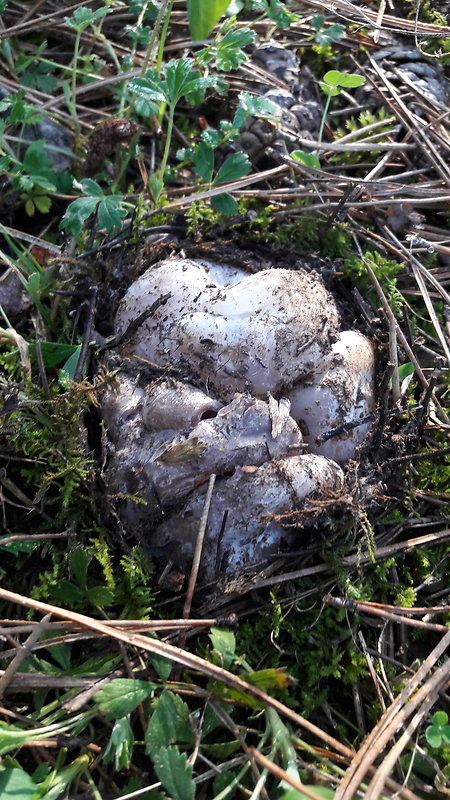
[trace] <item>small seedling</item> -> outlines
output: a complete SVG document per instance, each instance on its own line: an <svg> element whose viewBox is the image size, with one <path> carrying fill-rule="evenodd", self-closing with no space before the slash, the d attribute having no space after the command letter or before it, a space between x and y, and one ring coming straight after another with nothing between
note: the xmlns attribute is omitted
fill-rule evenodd
<svg viewBox="0 0 450 800"><path fill-rule="evenodd" d="M342 88L356 88L360 86L365 82L365 78L359 74L343 73L336 70L331 70L326 73L319 85L327 96L324 108L318 136L319 145L322 141L324 127L330 104L331 98L339 95ZM320 161L317 154L307 154L300 150L291 152L292 159L311 167L320 168Z"/></svg>
<svg viewBox="0 0 450 800"><path fill-rule="evenodd" d="M450 744L450 724L448 724L448 716L446 712L442 711L436 711L432 718L432 724L425 729L425 736L430 747L437 748L444 744Z"/></svg>

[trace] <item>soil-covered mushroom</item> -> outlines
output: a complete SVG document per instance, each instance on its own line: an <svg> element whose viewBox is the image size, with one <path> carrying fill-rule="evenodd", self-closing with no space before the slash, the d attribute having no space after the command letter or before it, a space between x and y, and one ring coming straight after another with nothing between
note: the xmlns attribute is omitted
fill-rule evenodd
<svg viewBox="0 0 450 800"><path fill-rule="evenodd" d="M204 501L205 484L211 474L217 477L201 569L205 579L246 566L292 545L294 534L271 520L269 515L289 513L313 494L334 491L342 486L343 474L337 463L353 458L368 429L367 422L349 430L350 425L368 416L374 409L374 346L358 331L343 330L336 301L317 274L303 270L267 269L244 277L243 271L175 256L152 267L132 284L119 305L116 317L116 334L126 334L122 354L177 373L178 379L157 380L147 387L125 373L117 374L117 387L108 390L103 401L103 416L111 444L106 472L109 494L118 499L124 526L147 544L152 552L166 551L184 569L192 555ZM299 423L305 428L309 453L304 453ZM327 440L328 431L344 426L342 433ZM146 318L136 330L132 325L139 318Z"/></svg>
<svg viewBox="0 0 450 800"><path fill-rule="evenodd" d="M138 330L127 351L163 366L182 368L202 379L219 397L229 401L235 392L249 392L263 398L268 392L273 394L309 375L329 350L339 331L339 314L334 300L316 275L282 269L264 270L225 287L216 285L205 268L187 259L169 259L148 270L131 286L119 307L116 319L117 333L123 333L142 312L167 294L171 295Z"/></svg>
<svg viewBox="0 0 450 800"><path fill-rule="evenodd" d="M231 477L223 478L216 482L203 549L202 574L203 579L212 579L218 574L234 573L245 567L264 561L286 547L293 547L298 539L298 531L288 530L270 519L271 515L287 513L298 506L314 493L336 492L343 488L343 472L336 463L321 456L304 454L299 456L268 461L259 467L239 467ZM182 509L158 526L154 532L153 539L161 547L166 547L172 558L184 569L188 567L194 550L205 499L203 491L192 494Z"/></svg>

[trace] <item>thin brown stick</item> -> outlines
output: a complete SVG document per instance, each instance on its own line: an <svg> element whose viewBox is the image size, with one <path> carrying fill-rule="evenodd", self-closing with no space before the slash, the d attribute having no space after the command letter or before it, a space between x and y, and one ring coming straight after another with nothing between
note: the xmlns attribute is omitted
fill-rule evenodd
<svg viewBox="0 0 450 800"><path fill-rule="evenodd" d="M2 697L6 689L20 666L30 653L30 647L34 644L46 627L51 617L51 613L45 615L36 627L30 634L26 641L18 650L14 658L0 677L0 697Z"/></svg>
<svg viewBox="0 0 450 800"><path fill-rule="evenodd" d="M295 789L300 792L311 800L320 800L320 796L313 790L298 781L288 774L285 770L262 754L253 746L249 748L250 755L262 766L274 775L278 779L287 783Z"/></svg>
<svg viewBox="0 0 450 800"><path fill-rule="evenodd" d="M213 472L209 479L203 510L198 531L191 571L182 614L184 619L188 619L190 614L194 592L198 576L204 540L216 477ZM184 631L180 631L179 640L179 646L184 646L185 636Z"/></svg>

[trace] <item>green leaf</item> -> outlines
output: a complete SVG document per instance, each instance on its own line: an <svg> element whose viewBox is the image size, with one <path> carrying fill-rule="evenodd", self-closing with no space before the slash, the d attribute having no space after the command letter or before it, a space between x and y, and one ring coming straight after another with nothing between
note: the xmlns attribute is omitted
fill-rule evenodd
<svg viewBox="0 0 450 800"><path fill-rule="evenodd" d="M235 636L233 632L227 629L212 627L209 635L213 648L220 657L221 665L227 670L234 660L235 656L236 642Z"/></svg>
<svg viewBox="0 0 450 800"><path fill-rule="evenodd" d="M104 196L98 206L98 223L100 228L105 228L108 233L112 233L121 227L122 223L122 219L126 216L127 210L122 207L123 199L123 195L112 195L108 196Z"/></svg>
<svg viewBox="0 0 450 800"><path fill-rule="evenodd" d="M285 673L283 669L277 668L268 668L270 669L260 670L246 674L245 677L246 681L261 689L266 690L274 688L279 689L284 689L295 683L294 679Z"/></svg>
<svg viewBox="0 0 450 800"><path fill-rule="evenodd" d="M217 80L214 76L202 77L198 71L194 71L194 63L193 59L187 58L173 59L168 62L165 69L168 101L173 107L177 104L181 98L185 96L190 100L192 95L198 92L204 94L205 89L216 84Z"/></svg>
<svg viewBox="0 0 450 800"><path fill-rule="evenodd" d="M68 380L73 381L74 379L76 369L81 351L81 344L76 347L76 348L64 364L61 371L64 372Z"/></svg>
<svg viewBox="0 0 450 800"><path fill-rule="evenodd" d="M99 689L94 698L100 709L105 715L107 719L114 719L126 716L148 697L155 688L155 684L146 681L120 678L113 680L109 683Z"/></svg>
<svg viewBox="0 0 450 800"><path fill-rule="evenodd" d="M145 737L146 752L154 758L160 749L176 743L185 744L191 744L195 740L189 717L189 707L180 697L165 689L158 700L148 725Z"/></svg>
<svg viewBox="0 0 450 800"><path fill-rule="evenodd" d="M315 35L315 39L316 43L322 46L329 46L331 43L340 39L344 36L345 29L342 25L338 24L334 24L325 29L320 31Z"/></svg>
<svg viewBox="0 0 450 800"><path fill-rule="evenodd" d="M331 97L338 96L340 93L340 89L337 87L332 87L320 80L319 85L323 92L328 96L333 96Z"/></svg>
<svg viewBox="0 0 450 800"><path fill-rule="evenodd" d="M249 29L243 28L243 29L227 32L216 48L216 65L217 69L228 72L233 69L237 69L239 65L247 60L247 56L241 48L252 44L255 38L254 32Z"/></svg>
<svg viewBox="0 0 450 800"><path fill-rule="evenodd" d="M70 203L59 225L60 229L76 236L80 234L83 228L83 223L96 211L99 200L95 197L81 197Z"/></svg>
<svg viewBox="0 0 450 800"><path fill-rule="evenodd" d="M27 800L37 793L38 787L29 775L21 769L15 768L10 769L4 769L0 770L0 797L4 800Z"/></svg>
<svg viewBox="0 0 450 800"><path fill-rule="evenodd" d="M313 791L316 795L324 800L333 800L335 793L334 791L326 787L304 784L305 788ZM278 800L309 800L309 796L300 791L293 789L286 789L282 795L278 795Z"/></svg>
<svg viewBox="0 0 450 800"><path fill-rule="evenodd" d="M425 736L429 745L433 748L439 748L442 740L441 727L432 725L425 729Z"/></svg>
<svg viewBox="0 0 450 800"><path fill-rule="evenodd" d="M187 766L187 757L185 753L181 754L177 747L161 747L157 755L154 759L154 768L157 776L170 796L175 800L194 800L195 796L195 785L192 778L192 766Z"/></svg>
<svg viewBox="0 0 450 800"><path fill-rule="evenodd" d="M112 604L114 597L113 591L107 586L97 585L99 586L90 587L87 592L87 598L90 603L99 608L103 608L108 606Z"/></svg>
<svg viewBox="0 0 450 800"><path fill-rule="evenodd" d="M94 179L87 178L82 181L81 187L82 186L83 193L89 196L101 199L104 195L104 193L100 186Z"/></svg>
<svg viewBox="0 0 450 800"><path fill-rule="evenodd" d="M148 653L147 656L150 663L156 672L159 678L163 681L167 681L169 677L172 670L172 661L164 657L154 653Z"/></svg>
<svg viewBox="0 0 450 800"><path fill-rule="evenodd" d="M80 604L85 599L85 593L80 587L69 581L63 579L58 582L53 591L55 598L66 605L73 605Z"/></svg>
<svg viewBox="0 0 450 800"><path fill-rule="evenodd" d="M444 711L438 711L436 712L435 712L432 719L433 723L433 725L441 727L447 725L448 721L448 716L446 712Z"/></svg>
<svg viewBox="0 0 450 800"><path fill-rule="evenodd" d="M72 569L80 586L86 589L87 574L90 558L83 546L79 545L71 554L70 561Z"/></svg>
<svg viewBox="0 0 450 800"><path fill-rule="evenodd" d="M365 82L365 78L361 75L358 74L344 73L334 70L330 70L322 77L325 83L336 88L338 86L346 88L355 88L361 85Z"/></svg>
<svg viewBox="0 0 450 800"><path fill-rule="evenodd" d="M153 200L157 202L159 198L163 188L164 184L161 176L155 173L150 176L148 184L149 189Z"/></svg>
<svg viewBox="0 0 450 800"><path fill-rule="evenodd" d="M237 212L238 208L237 202L233 196L228 193L222 193L219 195L213 196L211 199L211 207L217 212L222 214L227 217L231 216Z"/></svg>
<svg viewBox="0 0 450 800"><path fill-rule="evenodd" d="M315 155L311 153L306 153L300 150L296 150L291 152L291 157L296 161L310 167L316 168L320 169L320 162L319 158Z"/></svg>
<svg viewBox="0 0 450 800"><path fill-rule="evenodd" d="M147 100L161 102L168 102L170 101L165 84L160 78L158 74L154 69L146 74L143 78L136 78L130 81L128 85L129 91Z"/></svg>
<svg viewBox="0 0 450 800"><path fill-rule="evenodd" d="M79 352L79 345L74 345L49 342L40 342L41 352L44 364L47 368L52 368L63 362L76 351ZM35 362L36 356L36 346L35 342L30 342L30 356Z"/></svg>
<svg viewBox="0 0 450 800"><path fill-rule="evenodd" d="M207 39L215 25L220 19L227 9L230 4L230 0L187 0L189 27L192 38L195 41Z"/></svg>
<svg viewBox="0 0 450 800"><path fill-rule="evenodd" d="M106 15L111 13L112 9L107 7L100 8L95 11L85 7L81 7L76 9L72 17L65 17L65 23L71 28L80 32L86 29L90 25L91 25Z"/></svg>
<svg viewBox="0 0 450 800"><path fill-rule="evenodd" d="M411 362L407 362L398 368L398 374L400 381L401 381L408 377L414 373L414 366ZM445 712L435 712L437 713L441 713L445 714Z"/></svg>
<svg viewBox="0 0 450 800"><path fill-rule="evenodd" d="M129 714L115 721L103 758L105 763L108 763L114 759L115 769L117 771L124 770L128 768L133 749L134 739L134 735L130 725Z"/></svg>
<svg viewBox="0 0 450 800"><path fill-rule="evenodd" d="M325 19L326 18L322 15L316 15L310 22L311 26L317 31L319 31L323 26Z"/></svg>
<svg viewBox="0 0 450 800"><path fill-rule="evenodd" d="M277 120L281 114L281 110L279 106L270 99L250 94L246 92L240 92L238 96L239 106L246 112L248 116L253 116L265 119Z"/></svg>
<svg viewBox="0 0 450 800"><path fill-rule="evenodd" d="M211 182L214 165L214 150L207 142L201 141L193 153L193 161L194 167L198 175L207 183Z"/></svg>
<svg viewBox="0 0 450 800"><path fill-rule="evenodd" d="M236 180L248 174L251 169L251 165L247 156L247 155L242 152L237 152L227 157L226 159L219 169L213 181L213 185L216 185Z"/></svg>
<svg viewBox="0 0 450 800"><path fill-rule="evenodd" d="M51 198L44 196L38 195L34 195L33 200L34 204L40 213L46 214L50 211L52 204ZM48 189L49 192L54 190Z"/></svg>

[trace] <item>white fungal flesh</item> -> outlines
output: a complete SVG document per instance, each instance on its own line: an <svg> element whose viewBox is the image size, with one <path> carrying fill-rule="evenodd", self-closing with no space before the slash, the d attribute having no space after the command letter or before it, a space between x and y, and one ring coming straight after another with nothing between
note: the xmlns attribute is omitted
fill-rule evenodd
<svg viewBox="0 0 450 800"><path fill-rule="evenodd" d="M363 441L370 426L370 421L328 439L321 444L315 443L315 439L333 430L360 420L371 414L375 404L374 381L374 351L372 343L358 331L349 330L342 332L339 338L333 345L330 353L323 361L320 369L306 382L297 384L287 393L291 403L291 414L296 420L305 424L304 437L311 451L331 458L340 463L354 457L356 449Z"/></svg>
<svg viewBox="0 0 450 800"><path fill-rule="evenodd" d="M258 396L278 392L307 375L328 351L339 330L339 319L335 302L318 278L302 271L296 272L282 269L265 270L226 287L211 287L211 278L202 266L187 260L164 261L155 268L149 270L130 287L117 311L116 324L117 332L122 334L136 317L168 292L173 294L139 329L131 346L135 354L163 366L168 365L192 371L207 382L209 388L225 400L230 400L235 391L248 391Z"/></svg>
<svg viewBox="0 0 450 800"><path fill-rule="evenodd" d="M125 352L187 376L187 381L160 380L145 389L122 373L117 376L118 389L106 391L102 414L112 442L107 471L110 493L122 498L121 515L127 528L146 541L153 553L163 548L180 567L189 568L204 504L205 485L211 473L217 476L203 553L203 578L210 578L265 559L294 542L295 533L267 517L287 513L316 493L340 491L344 477L338 464L354 457L368 430L368 422L348 430L351 425L371 414L374 408L374 349L369 340L357 331L341 331L337 305L318 277L307 272L275 269L247 275L240 269L173 257L146 271L129 289L118 308L115 332L124 333L132 322L152 306L158 306L127 343ZM302 425L310 452L301 456L302 438L298 424ZM206 394L190 382L204 386ZM339 435L326 435L339 428Z"/></svg>
<svg viewBox="0 0 450 800"><path fill-rule="evenodd" d="M203 549L203 579L213 578L217 573L229 573L266 559L279 551L282 545L293 544L296 534L287 532L282 526L267 519L271 515L288 513L308 498L312 493L337 491L343 487L343 472L336 463L321 456L305 454L298 456L267 462L258 468L239 467L232 477L216 481L214 492L214 501L211 506ZM191 560L196 541L200 519L204 508L204 493L198 493L191 496L176 518L171 517L156 529L154 539L160 546L171 547L171 556L185 569Z"/></svg>
<svg viewBox="0 0 450 800"><path fill-rule="evenodd" d="M143 405L142 414L145 427L150 431L173 429L189 430L205 417L214 417L221 407L220 403L192 385L172 380L156 381L148 390Z"/></svg>
<svg viewBox="0 0 450 800"><path fill-rule="evenodd" d="M207 481L212 472L219 475L232 473L238 465L258 465L271 458L279 458L287 453L301 453L302 437L298 426L286 411L286 404L270 403L244 395L237 395L229 405L220 409L215 418L200 421L185 437L172 430L143 435L133 448L121 440L123 446L116 450L109 464L110 478L110 488L116 493L136 495L144 504L141 509L144 522L157 519L168 509L184 498L194 489ZM133 514L134 519L140 516L138 508Z"/></svg>

